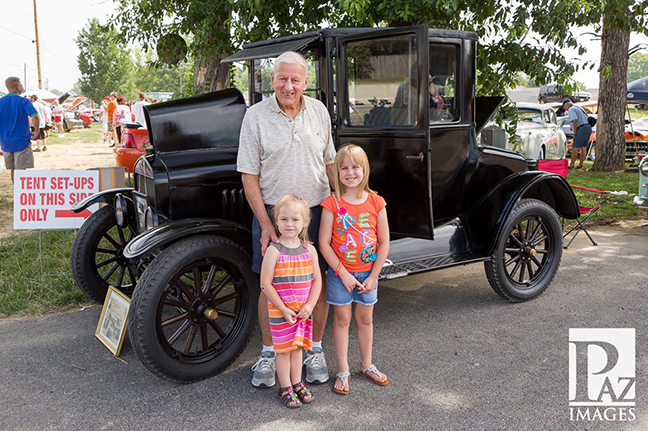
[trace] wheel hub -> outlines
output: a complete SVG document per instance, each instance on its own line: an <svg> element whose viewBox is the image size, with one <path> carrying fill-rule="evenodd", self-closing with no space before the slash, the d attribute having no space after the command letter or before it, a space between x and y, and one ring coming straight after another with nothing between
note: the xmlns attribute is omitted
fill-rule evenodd
<svg viewBox="0 0 648 431"><path fill-rule="evenodd" d="M190 316L191 321L197 324L201 324L205 323L210 320L214 320L218 317L218 313L216 309L216 304L211 296L204 295L195 299L191 305Z"/></svg>

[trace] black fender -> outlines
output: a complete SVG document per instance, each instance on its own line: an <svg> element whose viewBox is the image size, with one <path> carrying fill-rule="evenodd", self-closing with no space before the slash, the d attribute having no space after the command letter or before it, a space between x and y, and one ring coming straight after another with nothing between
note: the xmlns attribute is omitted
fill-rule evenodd
<svg viewBox="0 0 648 431"><path fill-rule="evenodd" d="M133 188L116 188L99 192L84 199L75 203L72 207L72 211L76 213L80 212L92 205L98 203L105 203L109 205L114 207L114 202L115 196L119 193L126 194L132 201L132 194Z"/></svg>
<svg viewBox="0 0 648 431"><path fill-rule="evenodd" d="M251 255L252 251L252 235L250 230L243 226L235 222L219 219L184 219L166 223L142 233L131 240L126 246L123 253L126 258L131 259L136 259L144 257L155 250L162 248L187 237L204 234L209 234L224 237L232 240L244 247Z"/></svg>
<svg viewBox="0 0 648 431"><path fill-rule="evenodd" d="M540 171L528 171L511 174L498 184L468 212L464 220L472 240L473 253L483 256L488 256L493 253L495 245L502 234L502 230L505 222L517 202L524 198L532 198L545 202L555 210L560 217L571 219L576 219L579 215L579 211L577 201L573 191L565 179L558 175Z"/></svg>

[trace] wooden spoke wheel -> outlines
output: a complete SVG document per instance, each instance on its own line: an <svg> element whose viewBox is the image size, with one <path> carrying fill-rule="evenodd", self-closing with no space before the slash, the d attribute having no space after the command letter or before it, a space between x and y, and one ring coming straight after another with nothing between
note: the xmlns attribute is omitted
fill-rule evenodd
<svg viewBox="0 0 648 431"><path fill-rule="evenodd" d="M546 289L553 279L559 266L562 253L562 229L557 215L553 209L543 202L533 199L524 199L518 203L509 216L504 227L503 232L496 245L494 253L485 265L486 274L490 284L499 295L512 302L519 302L532 299L539 295Z"/></svg>
<svg viewBox="0 0 648 431"><path fill-rule="evenodd" d="M258 297L258 283L256 275L252 273L250 256L239 245L228 239L210 236L198 236L181 241L166 249L155 258L143 273L133 298L129 318L129 335L134 348L145 366L158 376L179 381L195 381L217 374L235 360L246 345L256 319L256 305Z"/></svg>

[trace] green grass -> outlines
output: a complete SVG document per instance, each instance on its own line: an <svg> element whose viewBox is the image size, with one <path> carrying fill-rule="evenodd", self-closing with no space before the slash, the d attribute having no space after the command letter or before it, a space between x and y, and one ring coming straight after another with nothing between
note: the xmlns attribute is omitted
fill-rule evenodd
<svg viewBox="0 0 648 431"><path fill-rule="evenodd" d="M19 232L0 240L0 316L8 316L16 314L38 314L64 307L89 302L75 284L70 271L70 253L75 231L69 230L53 230L41 232L42 266L43 274L41 274L41 264L39 258L39 235L38 231Z"/></svg>
<svg viewBox="0 0 648 431"><path fill-rule="evenodd" d="M54 130L50 130L50 136L47 140L48 144L58 145L65 144L72 144L84 142L96 142L102 140L102 127L100 123L92 123L90 128L76 129L66 133L64 138L59 138L58 133Z"/></svg>
<svg viewBox="0 0 648 431"><path fill-rule="evenodd" d="M632 203L633 197L637 194L639 181L639 174L636 172L594 172L589 170L592 166L594 162L586 161L584 170L573 169L568 172L567 180L570 184L580 186L609 191L625 191L629 194L625 196L606 195L601 205L601 209L591 218L608 221L615 219L636 217L638 214L638 210ZM575 190L576 197L581 206L591 207L595 204L598 197L592 193Z"/></svg>

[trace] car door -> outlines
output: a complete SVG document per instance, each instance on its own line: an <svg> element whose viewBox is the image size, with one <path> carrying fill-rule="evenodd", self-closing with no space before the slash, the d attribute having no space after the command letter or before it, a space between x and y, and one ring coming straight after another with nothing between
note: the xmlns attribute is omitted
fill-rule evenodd
<svg viewBox="0 0 648 431"><path fill-rule="evenodd" d="M363 148L368 155L371 167L370 186L387 200L390 229L394 237L408 236L432 239L433 235L429 132L428 53L428 27L424 25L372 31L338 38L337 85L339 122L336 137L338 146L346 144L356 144Z"/></svg>

